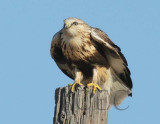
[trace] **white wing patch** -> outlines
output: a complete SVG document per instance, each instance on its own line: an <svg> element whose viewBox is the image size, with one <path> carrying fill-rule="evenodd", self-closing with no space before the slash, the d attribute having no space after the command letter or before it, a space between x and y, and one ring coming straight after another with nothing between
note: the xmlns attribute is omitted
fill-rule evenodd
<svg viewBox="0 0 160 124"><path fill-rule="evenodd" d="M123 72L123 71L125 68L126 67L122 64L124 63L122 59L120 58L116 58L112 57L109 53L108 55L108 52L105 52L105 56L106 56L111 66L114 70L117 70L115 71L119 73ZM103 43L107 48L113 51L119 56L119 55L115 48L111 46L108 42L104 41L94 30L93 28L91 34L94 39L95 40L101 44Z"/></svg>
<svg viewBox="0 0 160 124"><path fill-rule="evenodd" d="M111 66L115 71L116 69L116 72L121 73L124 71L125 67L123 64L124 63L122 59L118 59L113 57L109 55L107 55L108 60Z"/></svg>
<svg viewBox="0 0 160 124"><path fill-rule="evenodd" d="M105 41L98 35L97 34L94 30L93 28L91 34L94 39L96 39L96 41L102 44L102 43L115 52L119 55L117 51L107 42Z"/></svg>

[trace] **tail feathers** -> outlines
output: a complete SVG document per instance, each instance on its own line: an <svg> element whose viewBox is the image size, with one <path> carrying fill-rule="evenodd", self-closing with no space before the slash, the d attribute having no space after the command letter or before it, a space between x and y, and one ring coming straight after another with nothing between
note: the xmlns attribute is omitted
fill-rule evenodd
<svg viewBox="0 0 160 124"><path fill-rule="evenodd" d="M110 104L112 105L119 106L126 97L131 96L132 96L131 90L129 88L122 84L117 81L113 83L111 88L110 95Z"/></svg>

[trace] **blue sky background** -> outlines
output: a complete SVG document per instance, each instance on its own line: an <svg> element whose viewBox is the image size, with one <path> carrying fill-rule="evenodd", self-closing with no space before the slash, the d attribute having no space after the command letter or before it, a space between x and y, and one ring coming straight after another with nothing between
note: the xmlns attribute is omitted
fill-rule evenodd
<svg viewBox="0 0 160 124"><path fill-rule="evenodd" d="M159 79L160 75L160 48L160 0L93 0L13 0L1 0L0 3L0 124L52 124L52 120L54 112L54 92L57 87L63 87L70 83L74 82L63 74L58 68L50 56L50 44L53 35L62 28L64 19L68 17L77 17L82 19L92 26L97 27L105 31L109 36L122 50L128 61L130 70L131 70L134 87L133 88L133 98L127 98L119 108L124 108L129 105L130 107L124 111L119 111L113 107L109 113L109 124L160 124L159 114L160 116L160 102L159 91L160 83Z"/></svg>

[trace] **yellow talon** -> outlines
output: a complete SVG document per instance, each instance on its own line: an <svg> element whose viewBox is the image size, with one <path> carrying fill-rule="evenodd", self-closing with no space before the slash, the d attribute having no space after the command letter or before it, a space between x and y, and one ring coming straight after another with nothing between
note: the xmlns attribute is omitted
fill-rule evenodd
<svg viewBox="0 0 160 124"><path fill-rule="evenodd" d="M93 86L93 93L94 95L97 87L98 90L102 90L101 87L96 84L92 83L87 84L87 87L92 86Z"/></svg>
<svg viewBox="0 0 160 124"><path fill-rule="evenodd" d="M78 82L74 82L73 84L69 84L71 87L71 91L74 92L75 86L76 85L81 85L79 86L84 85L82 83Z"/></svg>

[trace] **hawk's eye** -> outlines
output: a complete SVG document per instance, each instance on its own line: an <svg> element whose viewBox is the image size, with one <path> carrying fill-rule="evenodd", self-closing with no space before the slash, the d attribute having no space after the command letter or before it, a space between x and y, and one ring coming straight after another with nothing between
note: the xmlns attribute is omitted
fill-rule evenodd
<svg viewBox="0 0 160 124"><path fill-rule="evenodd" d="M73 22L74 25L78 25L78 22Z"/></svg>

